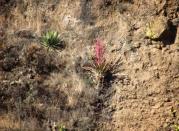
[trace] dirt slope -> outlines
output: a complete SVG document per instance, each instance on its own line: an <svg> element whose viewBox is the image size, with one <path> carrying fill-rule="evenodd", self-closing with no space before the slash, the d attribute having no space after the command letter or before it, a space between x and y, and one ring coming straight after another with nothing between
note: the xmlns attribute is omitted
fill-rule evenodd
<svg viewBox="0 0 179 131"><path fill-rule="evenodd" d="M123 131L168 131L175 130L174 126L179 124L179 20L179 0L76 0L53 0L49 2L48 0L1 0L0 3L0 130L15 130L19 129L26 130L48 130L55 125L63 125L69 130L76 130ZM92 80L87 77L82 67L86 57L92 52L95 38L100 38L107 46L106 50L115 52L121 56L122 60L121 72L117 78L111 80L107 85L96 88ZM40 38L47 30L54 30L60 33L65 45L61 50L55 51L49 51L40 44ZM168 27L163 26L159 23L156 27L160 38L152 40L146 37L147 22L156 21L162 17L167 21ZM161 28L165 30L161 34Z"/></svg>

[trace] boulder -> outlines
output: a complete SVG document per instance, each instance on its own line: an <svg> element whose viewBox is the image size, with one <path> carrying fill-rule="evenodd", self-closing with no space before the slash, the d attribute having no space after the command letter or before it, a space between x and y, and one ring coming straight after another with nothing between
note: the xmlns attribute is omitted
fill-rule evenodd
<svg viewBox="0 0 179 131"><path fill-rule="evenodd" d="M159 39L165 31L169 28L168 21L165 17L157 17L159 18L154 18L153 20L148 23L147 22L146 31L146 36L147 38L155 40L155 39Z"/></svg>

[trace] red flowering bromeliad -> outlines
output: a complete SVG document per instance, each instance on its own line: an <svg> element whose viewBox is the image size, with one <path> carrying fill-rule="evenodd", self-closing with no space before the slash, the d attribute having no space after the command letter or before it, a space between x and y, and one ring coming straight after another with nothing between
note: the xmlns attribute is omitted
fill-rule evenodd
<svg viewBox="0 0 179 131"><path fill-rule="evenodd" d="M91 72L93 77L96 79L94 79L98 84L98 85L103 82L103 81L105 77L108 73L112 73L114 76L118 71L118 67L120 66L120 62L121 60L119 56L115 54L116 55L112 54L104 54L106 53L105 50L105 46L101 40L97 39L96 40L94 47L94 61L90 64L88 66L84 66L84 69Z"/></svg>

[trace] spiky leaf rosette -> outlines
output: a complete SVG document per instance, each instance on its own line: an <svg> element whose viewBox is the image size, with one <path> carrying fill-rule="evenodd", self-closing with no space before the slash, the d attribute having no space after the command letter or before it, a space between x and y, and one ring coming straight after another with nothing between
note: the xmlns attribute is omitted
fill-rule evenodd
<svg viewBox="0 0 179 131"><path fill-rule="evenodd" d="M60 38L58 32L54 31L49 31L45 33L42 37L42 44L49 49L57 49L60 45Z"/></svg>

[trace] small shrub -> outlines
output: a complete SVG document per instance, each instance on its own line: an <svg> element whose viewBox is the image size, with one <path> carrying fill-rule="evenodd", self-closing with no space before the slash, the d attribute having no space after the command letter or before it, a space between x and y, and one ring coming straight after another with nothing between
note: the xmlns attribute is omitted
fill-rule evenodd
<svg viewBox="0 0 179 131"><path fill-rule="evenodd" d="M90 71L94 79L97 84L98 85L102 83L104 83L105 78L109 75L109 74L114 76L115 74L116 76L119 71L119 67L121 64L121 57L119 55L110 53L111 54L107 54L106 51L104 44L98 39L97 38L95 45L95 49L94 56L91 58L93 59L91 63L84 67L85 70Z"/></svg>
<svg viewBox="0 0 179 131"><path fill-rule="evenodd" d="M60 125L59 127L58 125L58 131L67 131L67 128L66 130L65 126Z"/></svg>
<svg viewBox="0 0 179 131"><path fill-rule="evenodd" d="M179 125L174 125L175 131L179 131Z"/></svg>
<svg viewBox="0 0 179 131"><path fill-rule="evenodd" d="M60 44L61 42L58 32L53 31L49 31L45 33L42 37L42 45L43 45L49 49L56 49L60 47L62 45Z"/></svg>

